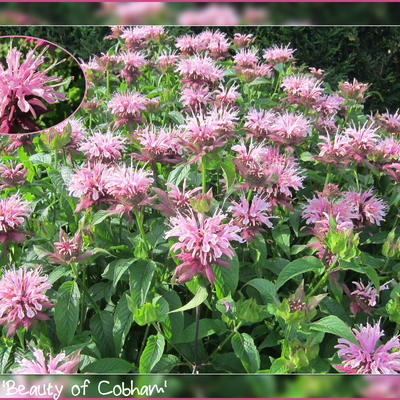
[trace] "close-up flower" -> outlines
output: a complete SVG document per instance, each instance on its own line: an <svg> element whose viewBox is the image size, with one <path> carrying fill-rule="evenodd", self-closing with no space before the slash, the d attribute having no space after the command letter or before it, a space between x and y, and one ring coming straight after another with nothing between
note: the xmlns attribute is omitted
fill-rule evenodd
<svg viewBox="0 0 400 400"><path fill-rule="evenodd" d="M24 327L27 331L36 320L45 320L49 319L48 315L43 312L44 310L52 307L53 305L45 293L51 286L47 276L42 274L42 270L38 267L28 270L27 267L21 267L17 269L13 268L8 270L4 270L0 282L0 323L6 325L8 337L14 335L17 329Z"/></svg>

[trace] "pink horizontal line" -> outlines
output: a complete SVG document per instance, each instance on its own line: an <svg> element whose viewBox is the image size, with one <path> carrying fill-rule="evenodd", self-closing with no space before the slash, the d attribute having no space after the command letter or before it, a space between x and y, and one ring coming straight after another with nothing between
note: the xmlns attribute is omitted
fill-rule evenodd
<svg viewBox="0 0 400 400"><path fill-rule="evenodd" d="M300 399L309 400L355 400L359 398L338 398L334 397L324 398L280 398L275 397L273 398L258 398L256 399L270 400L298 400ZM98 398L91 398L63 397L58 400L68 400L72 399L77 400L114 400L120 398L104 398L106 397ZM245 400L254 399L256 398L231 398L233 397L225 398L220 397L218 398L213 398L195 398L198 400ZM157 400L175 400L192 399L190 398L181 397L177 398L166 398L148 397L148 399ZM27 399L27 397L11 398L7 397L7 398L0 397L0 399L15 400ZM29 400L54 400L51 398L46 398L42 397L38 398L34 398L30 397Z"/></svg>
<svg viewBox="0 0 400 400"><path fill-rule="evenodd" d="M216 3L248 2L257 3L279 3L281 2L288 3L292 2L297 3L359 3L367 3L371 2L376 3L399 3L400 0L389 0L385 1L383 0L323 0L325 1L317 0L273 0L275 1L265 0L214 0L211 2ZM123 0L109 0L105 1L91 0L67 0L63 1L43 0L18 0L15 2L29 2L27 3L34 2L45 3L49 2L54 3L67 3L94 2L98 3L109 2L113 3L114 2L120 3L123 2L130 2L134 3L139 1ZM147 2L186 3L191 3L175 0L165 0L161 1L155 0L149 0L145 2ZM208 3L208 0L200 0L194 3Z"/></svg>

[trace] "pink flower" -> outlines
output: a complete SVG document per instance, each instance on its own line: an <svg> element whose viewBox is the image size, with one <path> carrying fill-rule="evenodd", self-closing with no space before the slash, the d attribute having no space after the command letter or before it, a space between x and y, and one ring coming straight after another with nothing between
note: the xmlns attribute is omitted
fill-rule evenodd
<svg viewBox="0 0 400 400"><path fill-rule="evenodd" d="M285 46L281 45L280 47L276 45L275 45L269 48L264 51L263 58L268 62L272 64L284 63L289 61L294 60L293 53L294 55L295 50L289 48L289 44Z"/></svg>
<svg viewBox="0 0 400 400"><path fill-rule="evenodd" d="M238 98L242 95L237 91L238 87L236 84L233 84L228 88L220 84L219 88L218 88L214 91L216 103L218 107L222 107L231 105L235 104Z"/></svg>
<svg viewBox="0 0 400 400"><path fill-rule="evenodd" d="M22 327L29 328L35 320L44 320L49 319L47 315L43 313L44 309L49 308L53 306L44 292L52 287L46 275L41 275L41 268L39 267L28 271L26 267L22 267L17 270L15 268L4 271L0 281L0 323L7 325L7 337L14 335L15 331Z"/></svg>
<svg viewBox="0 0 400 400"><path fill-rule="evenodd" d="M332 142L330 135L328 134L325 136L320 136L320 141L318 144L320 151L319 155L314 157L316 159L323 162L332 163L339 167L343 164L348 164L352 161L351 157L346 157L350 150L350 138L342 134L336 133Z"/></svg>
<svg viewBox="0 0 400 400"><path fill-rule="evenodd" d="M313 76L303 75L291 75L283 78L282 81L281 86L287 94L287 99L290 103L294 103L310 107L314 105L320 101L323 90L321 86L322 82L317 80Z"/></svg>
<svg viewBox="0 0 400 400"><path fill-rule="evenodd" d="M368 322L366 326L360 325L359 330L353 329L355 336L358 343L356 344L342 338L338 340L339 345L335 346L338 350L338 356L342 358L342 364L334 366L339 370L344 372L362 374L394 374L400 371L400 352L398 349L400 342L397 335L385 343L377 347L377 343L384 334L380 327L380 322L379 322L372 327Z"/></svg>
<svg viewBox="0 0 400 400"><path fill-rule="evenodd" d="M18 367L12 371L15 374L71 374L77 372L80 360L80 350L73 353L66 357L65 353L61 353L54 357L49 353L45 359L43 351L35 348L33 351L34 360L29 359L24 357L20 357L17 359Z"/></svg>
<svg viewBox="0 0 400 400"><path fill-rule="evenodd" d="M194 112L199 112L205 109L207 105L211 100L211 94L208 87L203 87L199 86L189 87L191 86L183 88L182 93L180 99L183 105L188 107L188 111L191 110Z"/></svg>
<svg viewBox="0 0 400 400"><path fill-rule="evenodd" d="M122 157L122 153L126 150L126 138L125 138L119 134L114 134L109 130L103 134L102 132L98 131L87 137L82 142L79 148L79 150L83 152L90 162L95 162L97 161L107 163L113 163Z"/></svg>
<svg viewBox="0 0 400 400"><path fill-rule="evenodd" d="M322 79L325 71L322 69L317 69L314 67L309 67L309 70L312 75L316 78L318 79Z"/></svg>
<svg viewBox="0 0 400 400"><path fill-rule="evenodd" d="M159 56L156 63L158 69L159 68L164 73L170 69L172 69L175 65L178 59L178 57L175 52L168 52L168 53L164 51Z"/></svg>
<svg viewBox="0 0 400 400"><path fill-rule="evenodd" d="M203 30L198 36L199 40L205 45L211 57L219 59L223 59L227 55L230 45L230 41L226 38L226 34L217 30L218 31Z"/></svg>
<svg viewBox="0 0 400 400"><path fill-rule="evenodd" d="M4 164L0 165L0 187L1 189L21 186L25 184L28 173L28 170L25 168L23 163L19 163L14 167L13 163L14 162L10 161L10 167Z"/></svg>
<svg viewBox="0 0 400 400"><path fill-rule="evenodd" d="M176 40L176 46L180 51L182 56L187 56L187 55L191 56L197 53L206 49L206 45L201 40L198 35L185 35L178 37Z"/></svg>
<svg viewBox="0 0 400 400"><path fill-rule="evenodd" d="M256 138L256 139L260 141L269 137L271 125L275 117L274 113L266 110L257 110L253 108L247 113L246 117L246 122L244 126L248 129L248 136L252 136Z"/></svg>
<svg viewBox="0 0 400 400"><path fill-rule="evenodd" d="M355 225L358 227L362 227L368 225L375 224L379 226L384 219L387 212L387 207L386 203L382 200L373 195L372 191L370 188L368 191L364 192L360 190L360 192L352 191L348 191L344 193L344 201L353 207L354 207L358 215L354 220Z"/></svg>
<svg viewBox="0 0 400 400"><path fill-rule="evenodd" d="M247 34L235 33L234 36L234 44L235 44L237 48L245 48L247 47L255 41L253 34Z"/></svg>
<svg viewBox="0 0 400 400"><path fill-rule="evenodd" d="M30 118L29 112L35 120L40 115L49 111L49 109L42 101L52 104L66 99L66 95L61 92L57 92L55 88L64 84L66 82L60 82L62 77L46 75L58 63L55 63L42 71L38 68L45 62L45 58L44 54L48 47L47 45L39 55L35 55L35 50L30 49L25 57L22 52L13 47L11 42L6 58L6 66L0 65L0 133L21 133L25 131L34 131L40 129L38 125Z"/></svg>
<svg viewBox="0 0 400 400"><path fill-rule="evenodd" d="M338 86L339 86L340 93L344 96L343 97L356 100L357 103L362 103L365 101L366 97L366 92L369 86L369 84L365 84L357 81L358 80L354 78L352 83L348 82L340 82Z"/></svg>
<svg viewBox="0 0 400 400"><path fill-rule="evenodd" d="M358 215L355 206L342 199L340 200L335 199L333 200L329 199L327 195L321 194L319 196L309 200L303 209L302 216L308 225L314 225L311 232L322 242L327 234L330 230L330 218L334 219L336 223L338 231L344 231L353 228L353 220L357 219Z"/></svg>
<svg viewBox="0 0 400 400"><path fill-rule="evenodd" d="M98 162L91 165L90 164L83 166L76 170L72 175L68 186L68 190L70 195L81 199L77 205L75 211L77 213L95 204L99 204L110 199L106 188L106 178L109 172L108 166Z"/></svg>
<svg viewBox="0 0 400 400"><path fill-rule="evenodd" d="M113 115L118 119L114 122L116 126L120 126L128 123L139 122L143 122L144 120L141 116L141 112L145 110L148 103L148 99L139 93L133 92L127 92L123 93L115 93L108 103L108 107Z"/></svg>
<svg viewBox="0 0 400 400"><path fill-rule="evenodd" d="M387 111L383 114L382 115L378 114L376 116L377 123L382 127L389 133L400 133L400 110L396 110L395 114L391 114Z"/></svg>
<svg viewBox="0 0 400 400"><path fill-rule="evenodd" d="M214 87L223 77L223 72L221 68L217 66L213 59L206 55L202 56L197 54L192 57L180 60L177 65L176 70L182 77L183 82L185 82L184 86L194 85L201 86L207 86Z"/></svg>
<svg viewBox="0 0 400 400"><path fill-rule="evenodd" d="M259 61L259 57L257 55L257 49L241 49L234 57L234 62L239 66L243 68L251 68L255 66Z"/></svg>
<svg viewBox="0 0 400 400"><path fill-rule="evenodd" d="M18 194L14 194L14 195L0 199L0 242L4 243L10 240L17 243L22 242L26 239L25 233L19 230L24 221L24 217L28 217L30 213L28 206L29 203L21 198Z"/></svg>
<svg viewBox="0 0 400 400"><path fill-rule="evenodd" d="M279 115L276 116L274 121L270 127L270 132L269 137L275 142L279 144L294 146L299 144L310 134L311 130L309 122L306 118L298 114L290 113L286 111L285 114Z"/></svg>
<svg viewBox="0 0 400 400"><path fill-rule="evenodd" d="M181 140L184 146L194 153L195 153L195 158L191 161L196 161L201 157L208 152L215 151L216 148L223 147L226 143L226 139L232 136L233 132L238 120L237 111L233 109L223 108L220 109L215 107L205 115L201 114L196 116L190 116L186 118L182 133Z"/></svg>
<svg viewBox="0 0 400 400"><path fill-rule="evenodd" d="M231 212L234 219L234 223L242 229L240 233L244 240L249 241L253 238L256 233L263 230L260 226L265 225L269 228L272 228L271 217L269 214L271 207L262 197L254 196L250 204L247 200L244 194L240 196L240 203L233 201L231 206L227 210Z"/></svg>
<svg viewBox="0 0 400 400"><path fill-rule="evenodd" d="M131 154L137 159L141 161L159 162L164 164L169 163L178 163L183 160L182 155L183 152L180 144L179 135L177 131L173 129L161 128L157 131L148 127L139 131L137 138L141 146L140 150L141 154Z"/></svg>
<svg viewBox="0 0 400 400"><path fill-rule="evenodd" d="M395 139L394 137L386 137L385 139L379 142L375 151L374 155L378 155L378 157L383 158L384 163L385 162L389 161L400 160L400 141Z"/></svg>
<svg viewBox="0 0 400 400"><path fill-rule="evenodd" d="M147 204L152 200L149 196L148 192L153 182L153 178L150 177L151 172L141 169L133 169L132 167L120 166L116 166L107 174L105 186L107 192L117 200L121 204L126 207L122 211L132 210L133 208Z"/></svg>
<svg viewBox="0 0 400 400"><path fill-rule="evenodd" d="M176 257L185 262L176 268L173 279L177 278L178 283L183 283L192 279L195 275L202 274L213 284L215 277L211 264L216 264L226 266L230 265L225 261L220 258L224 256L232 260L234 253L229 242L234 241L243 242L238 233L241 229L231 223L224 223L223 220L227 217L220 211L216 211L212 217L207 216L199 213L193 213L185 216L180 214L170 219L171 229L165 233L165 238L178 237L178 242L172 245L171 250L180 253Z"/></svg>
<svg viewBox="0 0 400 400"><path fill-rule="evenodd" d="M185 215L190 213L191 207L190 202L194 197L195 194L202 190L202 187L198 187L194 189L186 191L186 179L184 179L182 190L181 190L176 186L170 183L165 184L170 190L166 193L160 189L154 187L153 189L157 194L161 201L161 204L154 205L153 207L159 210L169 217L174 216L177 214Z"/></svg>
<svg viewBox="0 0 400 400"><path fill-rule="evenodd" d="M124 64L124 68L121 70L120 75L123 78L129 83L134 79L141 75L142 73L141 69L145 66L147 62L144 55L140 52L136 52L128 51L120 55L120 59Z"/></svg>
<svg viewBox="0 0 400 400"><path fill-rule="evenodd" d="M256 146L251 143L248 150L243 142L239 145L232 146L233 151L238 152L237 158L233 161L240 175L245 179L246 183L241 185L242 188L254 188L258 193L268 195L268 200L273 205L279 204L291 208L290 202L292 197L291 190L298 190L303 187L302 182L304 178L302 175L294 156L280 154L279 148L266 146L262 143Z"/></svg>
<svg viewBox="0 0 400 400"><path fill-rule="evenodd" d="M335 93L333 94L328 95L324 96L321 96L319 100L313 107L316 111L323 114L323 116L332 115L336 115L343 107L345 100L345 99Z"/></svg>

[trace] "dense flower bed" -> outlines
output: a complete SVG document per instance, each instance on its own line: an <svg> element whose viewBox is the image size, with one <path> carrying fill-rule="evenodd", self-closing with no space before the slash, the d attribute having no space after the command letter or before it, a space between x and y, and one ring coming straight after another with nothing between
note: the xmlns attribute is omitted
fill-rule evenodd
<svg viewBox="0 0 400 400"><path fill-rule="evenodd" d="M87 99L77 116L39 135L22 135L4 138L1 169L0 236L4 269L0 282L0 322L4 325L2 371L47 373L80 372L246 372L278 373L301 372L395 373L400 371L398 293L400 242L397 229L400 173L400 113L365 115L362 108L370 86L355 79L332 88L324 82L324 71L315 66L296 65L296 50L281 42L268 49L253 48L254 35L237 33L231 38L217 31L204 30L199 34L173 38L162 26L113 27L109 35L110 51L81 62L90 84Z"/></svg>

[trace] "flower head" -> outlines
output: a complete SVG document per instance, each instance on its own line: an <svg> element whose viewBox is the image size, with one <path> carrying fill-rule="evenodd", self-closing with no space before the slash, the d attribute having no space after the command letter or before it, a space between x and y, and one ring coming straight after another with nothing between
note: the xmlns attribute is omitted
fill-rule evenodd
<svg viewBox="0 0 400 400"><path fill-rule="evenodd" d="M243 68L249 68L253 67L259 62L259 58L257 55L257 50L255 49L241 49L234 57L234 62L239 66Z"/></svg>
<svg viewBox="0 0 400 400"><path fill-rule="evenodd" d="M290 61L294 59L293 55L295 51L288 46L291 44L289 44L285 46L281 45L281 46L274 45L264 51L263 58L268 62L272 64L284 63Z"/></svg>
<svg viewBox="0 0 400 400"><path fill-rule="evenodd" d="M321 97L323 90L321 86L322 82L317 80L313 76L305 75L291 75L283 78L281 86L287 94L287 100L291 103L301 104L305 106L310 107L320 102Z"/></svg>
<svg viewBox="0 0 400 400"><path fill-rule="evenodd" d="M211 94L208 88L209 87L197 86L192 87L188 86L188 87L183 88L182 93L180 100L184 106L188 107L188 111L192 110L194 112L199 112L205 109L207 105L211 100Z"/></svg>
<svg viewBox="0 0 400 400"><path fill-rule="evenodd" d="M177 278L178 283L183 283L192 279L195 275L202 274L213 284L215 277L211 264L217 264L226 266L230 264L220 258L224 256L232 260L234 253L231 246L231 241L243 241L238 234L240 228L231 223L225 223L223 222L226 217L221 211L216 211L212 217L199 213L192 213L188 215L178 215L170 219L171 229L165 233L165 238L177 237L178 241L170 248L175 252L179 252L177 257L184 262L176 268L173 279Z"/></svg>
<svg viewBox="0 0 400 400"><path fill-rule="evenodd" d="M150 177L151 172L141 169L133 169L132 167L120 166L116 166L107 174L105 186L109 194L115 198L119 203L126 207L125 211L132 208L147 204L151 201L148 192L153 182L153 178Z"/></svg>
<svg viewBox="0 0 400 400"><path fill-rule="evenodd" d="M128 51L121 54L120 59L124 64L124 68L121 70L120 75L122 78L126 79L128 83L130 82L142 74L141 69L145 66L147 62L144 55L139 52Z"/></svg>
<svg viewBox="0 0 400 400"><path fill-rule="evenodd" d="M223 77L223 72L221 68L217 66L214 60L210 57L206 55L200 55L196 54L194 56L180 60L177 65L176 69L181 76L183 81L185 82L184 86L193 85L214 87Z"/></svg>
<svg viewBox="0 0 400 400"><path fill-rule="evenodd" d="M358 80L354 78L352 83L350 82L340 82L339 85L339 90L343 97L356 100L356 102L361 103L365 102L366 96L366 92L369 86L369 84L365 84L357 81Z"/></svg>
<svg viewBox="0 0 400 400"><path fill-rule="evenodd" d="M394 114L390 114L387 110L383 115L377 114L376 116L376 120L378 124L382 127L389 133L395 134L399 134L400 132L400 111L398 108Z"/></svg>
<svg viewBox="0 0 400 400"><path fill-rule="evenodd" d="M127 92L123 93L115 93L108 103L108 107L113 115L118 119L114 122L116 126L120 126L128 123L137 122L143 122L144 120L141 116L141 112L145 110L148 104L148 99L139 93L133 92Z"/></svg>
<svg viewBox="0 0 400 400"><path fill-rule="evenodd" d="M245 48L247 47L255 41L255 39L253 35L251 34L247 34L235 33L234 36L234 44L235 44L237 48Z"/></svg>
<svg viewBox="0 0 400 400"><path fill-rule="evenodd" d="M338 350L338 356L342 358L342 364L336 366L336 368L344 372L362 374L394 374L400 372L400 352L399 350L400 342L397 336L390 339L384 344L377 347L378 341L384 336L384 332L380 327L380 321L373 326L368 323L366 326L360 325L359 329L353 329L357 344L342 338L338 340L339 345L335 346Z"/></svg>
<svg viewBox="0 0 400 400"><path fill-rule="evenodd" d="M165 72L170 69L174 67L178 59L177 53L173 52L162 52L159 56L156 63L157 67L158 68L163 72Z"/></svg>
<svg viewBox="0 0 400 400"><path fill-rule="evenodd" d="M301 115L288 112L283 113L285 114L277 115L274 120L270 127L270 132L269 137L275 142L279 144L288 145L292 146L297 145L303 141L309 135L310 131L310 126L309 122L306 118Z"/></svg>
<svg viewBox="0 0 400 400"><path fill-rule="evenodd" d="M236 225L242 228L240 233L244 240L248 241L252 239L257 232L264 230L260 227L265 224L268 228L272 228L272 222L270 221L271 217L269 213L271 209L271 207L266 200L259 196L254 196L250 204L243 193L240 198L240 202L232 202L232 204L227 210L232 213L235 225Z"/></svg>
<svg viewBox="0 0 400 400"><path fill-rule="evenodd" d="M9 240L17 242L23 242L26 238L24 233L19 230L24 221L24 217L28 217L30 213L28 206L29 203L21 198L18 194L14 194L14 195L0 199L0 241L4 243Z"/></svg>
<svg viewBox="0 0 400 400"><path fill-rule="evenodd" d="M61 149L68 154L72 153L76 153L82 141L87 133L85 128L81 120L72 117L65 121L51 128L56 132L61 135L65 133L69 134L69 142Z"/></svg>
<svg viewBox="0 0 400 400"><path fill-rule="evenodd" d="M269 137L271 125L275 117L274 113L266 110L258 110L251 108L246 116L246 122L244 126L248 129L248 136L252 136L260 141Z"/></svg>
<svg viewBox="0 0 400 400"><path fill-rule="evenodd" d="M3 188L21 186L25 184L28 173L28 170L25 168L23 163L19 163L14 167L13 163L14 162L10 161L10 167L4 164L0 165L0 188L5 189Z"/></svg>
<svg viewBox="0 0 400 400"><path fill-rule="evenodd" d="M128 140L119 134L115 134L109 130L105 133L98 131L87 137L82 142L79 148L92 163L97 161L107 163L111 163L116 161L122 157L122 153L126 150L125 142Z"/></svg>
<svg viewBox="0 0 400 400"><path fill-rule="evenodd" d="M49 308L53 306L44 292L52 287L46 275L42 275L39 267L28 271L26 267L22 267L17 270L14 268L9 270L5 270L0 280L0 323L7 325L7 337L12 336L17 329L24 327L28 329L35 320L44 320L49 319L47 315L43 313L44 309Z"/></svg>
<svg viewBox="0 0 400 400"><path fill-rule="evenodd" d="M106 177L109 172L109 168L103 164L98 162L91 165L82 166L72 174L68 187L69 194L73 196L81 199L77 206L76 205L75 213L87 208L94 204L98 204L110 199L109 198L106 187Z"/></svg>
<svg viewBox="0 0 400 400"><path fill-rule="evenodd" d="M38 56L34 53L36 49L30 49L25 57L20 51L13 47L11 42L6 58L6 66L0 65L0 133L21 133L25 131L34 131L40 128L30 117L29 112L35 120L40 115L47 112L49 109L42 101L52 104L66 99L65 93L57 92L55 88L64 84L61 77L46 75L57 64L55 63L42 71L40 68L45 61L44 54L48 47L47 45Z"/></svg>
<svg viewBox="0 0 400 400"><path fill-rule="evenodd" d="M17 358L18 365L17 368L12 371L15 374L69 374L77 372L80 360L80 350L71 354L67 357L65 353L60 353L54 357L49 353L46 358L43 351L38 349L34 349L33 352L34 359L30 359L23 357Z"/></svg>
<svg viewBox="0 0 400 400"><path fill-rule="evenodd" d="M220 85L214 92L217 106L222 107L226 106L233 105L241 95L237 90L238 88L237 84L233 84L228 88L220 84Z"/></svg>

